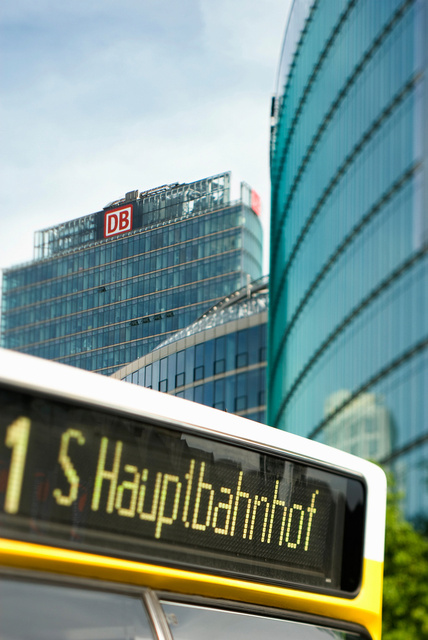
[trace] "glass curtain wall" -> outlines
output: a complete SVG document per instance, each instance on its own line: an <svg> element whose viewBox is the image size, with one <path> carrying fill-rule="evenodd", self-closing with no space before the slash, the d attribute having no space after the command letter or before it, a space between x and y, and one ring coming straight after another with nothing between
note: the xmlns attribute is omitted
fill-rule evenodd
<svg viewBox="0 0 428 640"><path fill-rule="evenodd" d="M426 130L427 97L425 76L428 3L416 0L331 0L295 1L285 38L277 94L274 100L271 145L272 204L268 390L268 424L365 455L392 466L405 493L407 516L428 518L428 275L427 244L428 240Z"/></svg>
<svg viewBox="0 0 428 640"><path fill-rule="evenodd" d="M150 351L170 335L188 325L219 300L245 283L261 276L262 254L262 234L260 220L253 211L238 201L224 206L212 194L206 203L203 198L182 203L179 217L167 218L174 213L170 206L161 223L144 226L128 233L66 250L58 249L74 230L80 236L91 216L84 218L85 224L68 223L60 226L58 236L48 229L40 246L50 247L53 256L4 271L2 309L2 346L87 369L108 374ZM147 201L152 206L150 194L142 201L143 210ZM142 215L155 215L150 209Z"/></svg>
<svg viewBox="0 0 428 640"><path fill-rule="evenodd" d="M177 350L157 360L154 353L149 364L142 365L135 371L125 376L123 380L165 392L218 409L237 414L262 423L266 423L266 389L265 385L266 367L266 321L259 325L230 332L213 339L186 347L184 339L182 345L174 345Z"/></svg>
<svg viewBox="0 0 428 640"><path fill-rule="evenodd" d="M170 337L150 353L114 373L113 377L180 397L232 413L238 414L262 423L266 423L266 382L268 283L268 278L264 277L230 294L190 325Z"/></svg>

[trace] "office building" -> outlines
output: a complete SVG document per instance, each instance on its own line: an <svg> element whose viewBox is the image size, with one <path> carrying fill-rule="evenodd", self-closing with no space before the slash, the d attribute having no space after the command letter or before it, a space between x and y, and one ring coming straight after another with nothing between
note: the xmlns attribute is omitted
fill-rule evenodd
<svg viewBox="0 0 428 640"><path fill-rule="evenodd" d="M380 429L377 445L373 439L375 457L394 471L405 496L405 513L409 518L428 517L428 199L428 94L426 90L427 2L407 0L294 0L287 29L278 73L278 88L272 104L271 167L272 190L268 380L268 423L276 427L352 449L357 442L351 434L360 429L360 442L356 450L369 455L369 447L362 445L361 434L368 439L370 430Z"/></svg>
<svg viewBox="0 0 428 640"><path fill-rule="evenodd" d="M262 232L259 218L260 202L256 193L242 182L240 200L232 201L230 195L230 173L225 173L188 184L173 184L142 192L128 192L124 198L110 203L100 211L35 233L35 258L32 262L5 270L3 280L2 321L2 346L108 375L117 369L149 352L158 344L199 317L205 310L248 281L261 277L262 261Z"/></svg>
<svg viewBox="0 0 428 640"><path fill-rule="evenodd" d="M226 297L189 326L176 333L148 354L114 373L113 377L165 392L264 423L266 418L266 401L265 397L267 313L268 303L268 278L261 278Z"/></svg>

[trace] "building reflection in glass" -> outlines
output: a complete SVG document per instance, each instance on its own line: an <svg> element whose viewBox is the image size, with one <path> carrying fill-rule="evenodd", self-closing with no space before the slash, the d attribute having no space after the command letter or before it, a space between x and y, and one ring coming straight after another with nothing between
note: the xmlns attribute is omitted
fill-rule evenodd
<svg viewBox="0 0 428 640"><path fill-rule="evenodd" d="M393 430L393 422L392 417L384 403L383 398L373 393L363 393L354 398L349 390L340 390L327 397L324 406L324 412L326 423L324 430L324 442L329 445L343 450L358 456L375 461L379 461L389 456L392 450Z"/></svg>

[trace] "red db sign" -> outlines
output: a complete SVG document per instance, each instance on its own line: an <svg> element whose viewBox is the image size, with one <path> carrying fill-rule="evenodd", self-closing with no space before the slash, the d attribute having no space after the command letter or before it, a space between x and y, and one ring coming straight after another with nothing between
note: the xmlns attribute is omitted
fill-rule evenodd
<svg viewBox="0 0 428 640"><path fill-rule="evenodd" d="M261 215L261 208L262 210L260 197L258 194L255 190L251 190L251 207L254 212L259 216Z"/></svg>
<svg viewBox="0 0 428 640"><path fill-rule="evenodd" d="M133 209L132 204L123 208L108 211L105 213L104 226L104 236L105 238L132 230L132 221Z"/></svg>

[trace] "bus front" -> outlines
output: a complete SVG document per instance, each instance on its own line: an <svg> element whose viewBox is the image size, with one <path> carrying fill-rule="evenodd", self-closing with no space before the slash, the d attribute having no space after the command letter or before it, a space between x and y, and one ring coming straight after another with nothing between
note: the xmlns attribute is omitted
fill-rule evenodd
<svg viewBox="0 0 428 640"><path fill-rule="evenodd" d="M383 551L386 487L384 473L375 465L316 443L190 402L50 362L2 351L0 377L0 634L2 638L118 639L165 638L171 639L259 638L261 634L278 634L295 640L336 638L380 640Z"/></svg>

